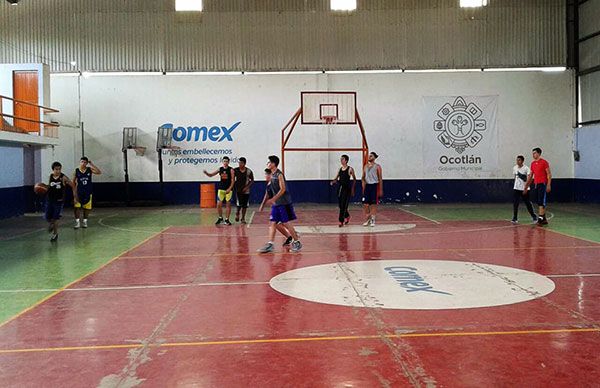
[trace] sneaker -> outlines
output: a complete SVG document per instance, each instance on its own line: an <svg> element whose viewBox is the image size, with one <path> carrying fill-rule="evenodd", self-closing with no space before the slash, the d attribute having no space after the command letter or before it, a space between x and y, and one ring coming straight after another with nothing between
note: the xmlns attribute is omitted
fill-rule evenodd
<svg viewBox="0 0 600 388"><path fill-rule="evenodd" d="M88 221L87 219L83 219L82 226L83 228L87 228L88 226Z"/></svg>
<svg viewBox="0 0 600 388"><path fill-rule="evenodd" d="M546 220L545 218L541 220L541 225L548 225L548 223L547 218Z"/></svg>
<svg viewBox="0 0 600 388"><path fill-rule="evenodd" d="M263 246L263 247L258 249L257 252L262 253L268 253L273 251L274 250L274 246L272 243L268 243Z"/></svg>
<svg viewBox="0 0 600 388"><path fill-rule="evenodd" d="M290 236L289 236L282 245L282 246L286 247L284 246L290 246L292 244L293 240L294 239Z"/></svg>
<svg viewBox="0 0 600 388"><path fill-rule="evenodd" d="M348 225L350 220L350 217L346 217L348 218L345 218L344 223L346 225Z"/></svg>
<svg viewBox="0 0 600 388"><path fill-rule="evenodd" d="M293 252L297 252L301 250L302 249L302 245L300 241L295 241L291 243L293 244L292 245L291 250Z"/></svg>
<svg viewBox="0 0 600 388"><path fill-rule="evenodd" d="M225 219L223 223L226 225L230 226L233 224L228 220L230 219Z"/></svg>
<svg viewBox="0 0 600 388"><path fill-rule="evenodd" d="M512 218L511 223L516 225L517 224L519 223L518 220L514 219L513 220Z"/></svg>
<svg viewBox="0 0 600 388"><path fill-rule="evenodd" d="M223 218L221 217L219 217L215 223L215 225L221 225L219 224L223 223Z"/></svg>
<svg viewBox="0 0 600 388"><path fill-rule="evenodd" d="M240 220L239 215L236 215L235 220L237 222L241 221Z"/></svg>
<svg viewBox="0 0 600 388"><path fill-rule="evenodd" d="M535 224L539 221L538 220L537 216L533 216L532 219L532 223Z"/></svg>
<svg viewBox="0 0 600 388"><path fill-rule="evenodd" d="M375 227L375 220L373 219L371 219L369 226L371 227Z"/></svg>
<svg viewBox="0 0 600 388"><path fill-rule="evenodd" d="M362 224L362 226L366 226L364 227L370 226L371 222L371 221L370 217L367 221Z"/></svg>
<svg viewBox="0 0 600 388"><path fill-rule="evenodd" d="M75 220L74 229L79 229L81 227L80 222L80 220L78 219Z"/></svg>
<svg viewBox="0 0 600 388"><path fill-rule="evenodd" d="M53 242L57 241L58 237L58 234L54 233L52 233L50 239L51 242Z"/></svg>
<svg viewBox="0 0 600 388"><path fill-rule="evenodd" d="M343 222L340 222L338 226L341 228L345 225L344 224Z"/></svg>
<svg viewBox="0 0 600 388"><path fill-rule="evenodd" d="M240 223L242 224L246 224L247 223L245 219L241 219Z"/></svg>

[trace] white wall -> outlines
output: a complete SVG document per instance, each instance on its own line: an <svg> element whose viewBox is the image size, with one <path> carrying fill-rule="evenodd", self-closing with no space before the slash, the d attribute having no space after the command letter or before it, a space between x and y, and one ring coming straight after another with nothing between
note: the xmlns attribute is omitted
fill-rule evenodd
<svg viewBox="0 0 600 388"><path fill-rule="evenodd" d="M216 76L194 75L97 76L81 78L81 119L85 124L86 154L105 171L98 181L122 181L121 133L124 126L135 126L142 130L140 142L149 149L144 157L136 157L130 152L130 172L132 181L154 181L158 179L155 145L157 127L169 122L177 126L229 126L241 120L240 126L233 132L234 142L209 143L206 148L231 149L233 156L247 156L251 168L262 170L268 154L280 154L280 130L300 105L300 90L349 90L358 92L358 108L365 126L370 149L378 153L387 179L413 179L444 178L440 174L423 176L423 138L433 135L422 130L423 96L475 96L498 95L498 167L490 172L472 173L468 178L509 178L516 154L524 154L529 158L531 147L540 146L551 163L555 177L572 178L574 169L572 154L572 76L570 72L553 73L531 72L479 72L475 73L332 74L314 75L264 75ZM334 175L340 153L300 153L286 156L288 177L292 179L326 179ZM358 130L352 127L303 126L296 131L290 146L325 146L358 145ZM53 102L62 113L61 121L78 122L78 77L53 76L51 81ZM204 180L202 169L215 169L219 164L176 167L167 165L169 157L165 156L166 179L176 181ZM78 156L76 136L57 148L56 158L75 167ZM352 163L359 168L359 153L351 153ZM203 148L201 144L187 144L186 147Z"/></svg>
<svg viewBox="0 0 600 388"><path fill-rule="evenodd" d="M580 154L580 161L575 163L575 178L590 179L600 179L600 125L579 128L577 131L577 137L576 141L578 150Z"/></svg>
<svg viewBox="0 0 600 388"><path fill-rule="evenodd" d="M4 145L0 145L0 165L2 169L2 173L0 175L0 188L20 187L24 185L23 166L24 162L23 147L19 145L10 145L6 144Z"/></svg>

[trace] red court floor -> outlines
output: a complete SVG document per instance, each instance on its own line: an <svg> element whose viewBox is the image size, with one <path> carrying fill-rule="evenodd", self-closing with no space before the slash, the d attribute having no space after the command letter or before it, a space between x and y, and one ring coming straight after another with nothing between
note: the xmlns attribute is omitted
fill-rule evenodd
<svg viewBox="0 0 600 388"><path fill-rule="evenodd" d="M282 237L278 235L275 254L255 253L266 241L266 213L256 214L250 227L236 225L229 227L170 227L0 328L0 385L20 387L148 386L155 387L378 387L426 386L455 387L473 386L498 387L600 386L600 245L529 225L513 226L504 222L434 222L402 211L388 209L378 216L378 224L414 224L411 229L385 233L362 232L356 233L302 233L303 251L294 254L281 247ZM546 276L554 282L555 289L547 295L523 302L489 307L427 310L372 308L320 303L289 296L274 290L268 282L275 276L295 269L330 263L380 260L421 260L474 262L521 269ZM333 210L299 210L300 225L335 225L336 215ZM447 273L450 280L469 291L470 284L459 274ZM331 292L316 281L310 291L317 294ZM371 291L366 288L355 292L366 295Z"/></svg>

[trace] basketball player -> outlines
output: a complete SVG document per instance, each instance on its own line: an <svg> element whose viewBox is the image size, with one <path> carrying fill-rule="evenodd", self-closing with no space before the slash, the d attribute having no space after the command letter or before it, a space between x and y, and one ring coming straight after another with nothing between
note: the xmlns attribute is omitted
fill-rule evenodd
<svg viewBox="0 0 600 388"><path fill-rule="evenodd" d="M532 150L533 160L531 164L531 173L523 191L526 194L533 180L534 186L532 190L537 203L539 212L537 222L538 225L547 225L548 223L546 216L546 206L547 194L551 192L551 186L552 176L549 164L545 159L541 158L542 150L538 146Z"/></svg>
<svg viewBox="0 0 600 388"><path fill-rule="evenodd" d="M71 186L75 202L79 202L74 184L66 175L62 173L62 165L58 162L54 162L52 165L52 172L49 177L48 189L46 203L45 217L49 224L49 231L51 235L50 241L55 242L58 238L58 223L60 219L64 203L66 185Z"/></svg>
<svg viewBox="0 0 600 388"><path fill-rule="evenodd" d="M271 170L271 190L275 193L273 197L265 201L265 205L271 205L270 223L269 232L269 240L258 252L263 253L272 252L274 248L273 243L278 223L288 230L293 240L291 244L291 252L298 252L302 247L297 234L290 222L297 219L293 208L291 195L287 189L284 174L278 169L279 159L276 155L270 155L268 159L267 167Z"/></svg>
<svg viewBox="0 0 600 388"><path fill-rule="evenodd" d="M342 155L340 160L341 162L341 166L335 178L331 182L332 186L339 182L338 195L339 217L339 228L349 223L350 216L348 209L350 199L354 196L356 179L354 169L348 165L349 157L348 155Z"/></svg>
<svg viewBox="0 0 600 388"><path fill-rule="evenodd" d="M362 181L364 211L367 218L363 226L369 226L374 227L377 210L377 205L379 201L379 198L383 196L383 186L382 167L374 161L379 157L375 152L371 152L368 157L368 161L363 170Z"/></svg>
<svg viewBox="0 0 600 388"><path fill-rule="evenodd" d="M231 199L233 194L234 176L233 168L229 166L230 158L226 156L222 158L222 166L217 170L210 173L204 170L204 174L211 178L219 173L220 181L218 185L217 198L218 196L217 208L219 217L215 223L215 225L225 224L226 225L232 225L229 219L231 212ZM223 221L223 214L222 205L226 204L226 217Z"/></svg>
<svg viewBox="0 0 600 388"><path fill-rule="evenodd" d="M80 160L80 166L75 171L73 179L78 198L82 202L74 201L74 207L75 223L74 228L77 229L81 227L86 228L88 227L88 217L92 207L92 196L93 192L92 179L93 174L100 175L101 173L100 169L93 164L87 157L83 156ZM81 212L81 208L83 208L83 220L80 222Z"/></svg>
<svg viewBox="0 0 600 388"><path fill-rule="evenodd" d="M524 191L525 185L530 175L530 170L528 166L524 165L524 156L518 155L516 161L517 164L513 167L514 182L513 191L513 217L511 222L514 224L518 224L518 210L520 202L523 201L526 206L528 211L532 218L534 223L537 222L537 217L534 212L531 202L528 196Z"/></svg>
<svg viewBox="0 0 600 388"><path fill-rule="evenodd" d="M266 202L270 199L275 195L271 185L271 178L272 172L270 168L266 168L264 172L265 172L266 189L264 197L262 202L259 208L259 211L262 212ZM286 239L282 246L290 246L293 240L288 230L281 224L276 224L276 228L280 233L286 237Z"/></svg>
<svg viewBox="0 0 600 388"><path fill-rule="evenodd" d="M237 199L237 207L235 220L236 222L240 221L240 211L241 213L241 223L246 224L245 218L249 202L250 194L250 188L254 182L253 171L246 167L246 157L239 157L239 166L234 169L235 181L234 185Z"/></svg>

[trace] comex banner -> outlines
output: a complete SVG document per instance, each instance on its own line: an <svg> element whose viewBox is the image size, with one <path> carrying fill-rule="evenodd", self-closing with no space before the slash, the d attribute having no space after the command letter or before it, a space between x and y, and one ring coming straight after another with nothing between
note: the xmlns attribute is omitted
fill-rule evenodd
<svg viewBox="0 0 600 388"><path fill-rule="evenodd" d="M431 97L425 96L423 100L424 107L423 116L423 162L425 173L451 178L472 178L487 177L497 172L498 156L497 109L498 96L449 96L445 97L435 96Z"/></svg>
<svg viewBox="0 0 600 388"><path fill-rule="evenodd" d="M166 165L178 168L195 167L199 165L218 165L224 156L228 156L233 163L237 163L237 155L235 155L233 147L234 140L234 136L233 132L241 125L240 121L226 125L200 126L178 126L171 123L165 123L161 127L172 128L172 144L180 148L173 150L163 150L166 160Z"/></svg>

